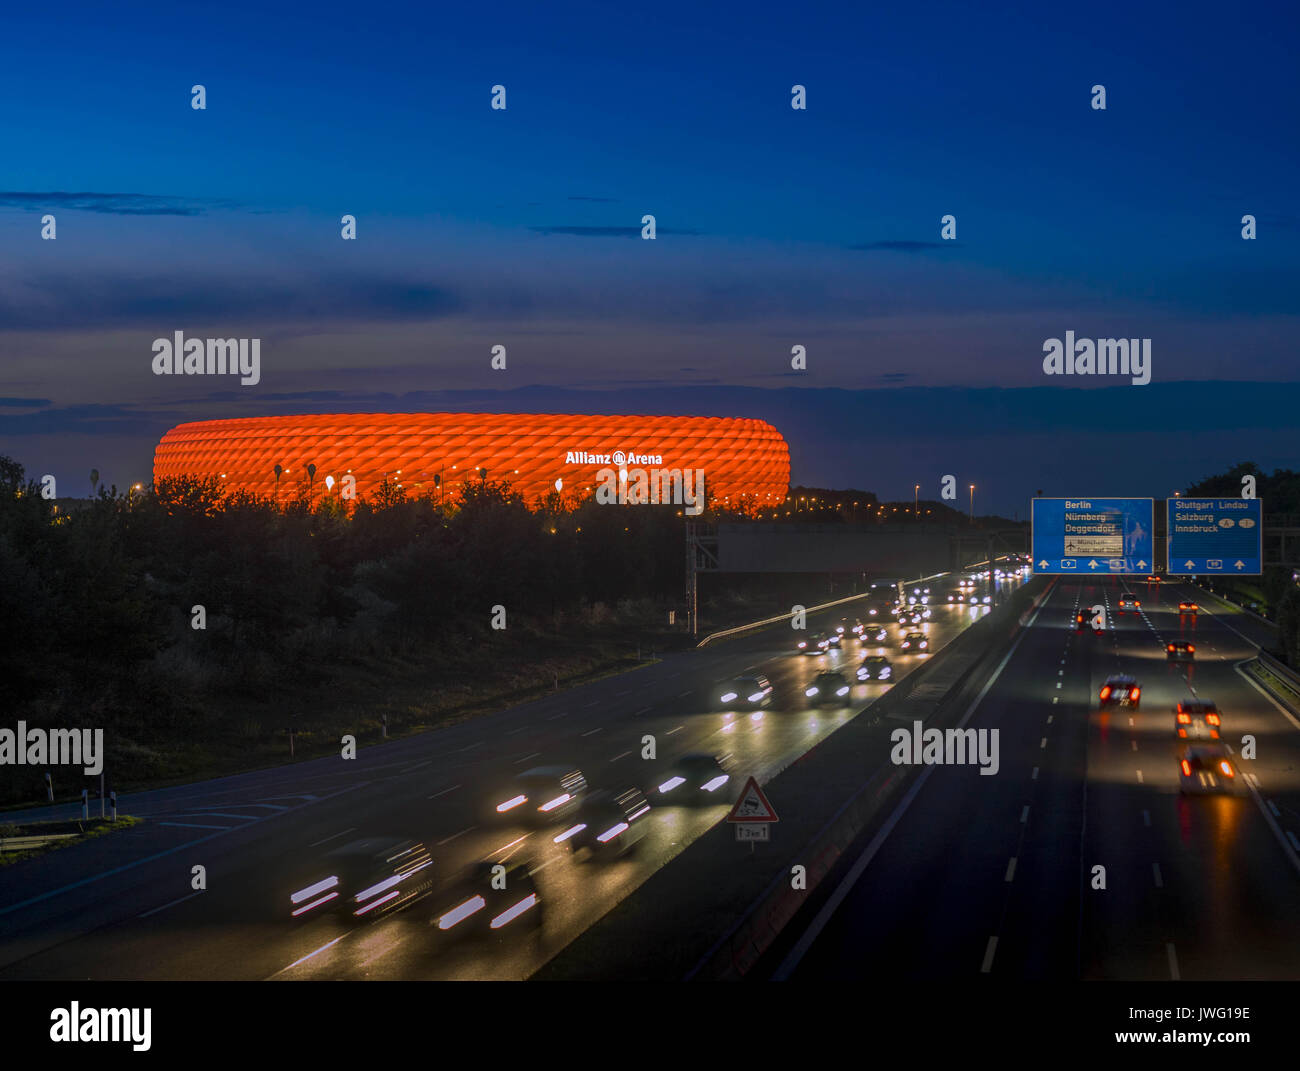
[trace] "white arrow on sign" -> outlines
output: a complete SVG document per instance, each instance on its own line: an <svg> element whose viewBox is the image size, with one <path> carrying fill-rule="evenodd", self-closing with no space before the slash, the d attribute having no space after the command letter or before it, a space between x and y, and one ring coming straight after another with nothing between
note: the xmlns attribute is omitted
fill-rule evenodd
<svg viewBox="0 0 1300 1071"><path fill-rule="evenodd" d="M1185 567L1190 570L1194 567L1194 562L1190 559L1185 562Z"/></svg>
<svg viewBox="0 0 1300 1071"><path fill-rule="evenodd" d="M1144 560L1139 560L1136 564L1139 569L1145 569L1147 564Z"/></svg>
<svg viewBox="0 0 1300 1071"><path fill-rule="evenodd" d="M1234 563L1236 568L1240 570L1240 569L1244 568L1244 561L1239 560Z"/></svg>
<svg viewBox="0 0 1300 1071"><path fill-rule="evenodd" d="M1098 562L1094 559L1089 561L1089 568L1095 570L1098 566Z"/></svg>
<svg viewBox="0 0 1300 1071"><path fill-rule="evenodd" d="M1045 560L1041 560L1039 564L1040 568L1045 568L1048 566L1048 562Z"/></svg>

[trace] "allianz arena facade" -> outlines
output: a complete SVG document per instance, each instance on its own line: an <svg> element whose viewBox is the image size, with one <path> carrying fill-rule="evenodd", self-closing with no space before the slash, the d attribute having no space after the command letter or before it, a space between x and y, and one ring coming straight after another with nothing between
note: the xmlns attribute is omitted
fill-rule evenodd
<svg viewBox="0 0 1300 1071"><path fill-rule="evenodd" d="M307 482L307 465L315 464L312 494L339 494L345 474L354 477L357 499L375 493L385 478L415 496L427 493L455 496L458 485L486 468L488 480L507 480L531 504L560 486L566 494L584 496L596 487L602 468L703 469L707 492L719 504L752 509L784 500L789 486L789 449L776 428L759 419L676 416L617 416L520 414L415 413L411 414L336 414L240 418L183 423L166 432L155 451L154 477L218 477L228 489L288 498Z"/></svg>

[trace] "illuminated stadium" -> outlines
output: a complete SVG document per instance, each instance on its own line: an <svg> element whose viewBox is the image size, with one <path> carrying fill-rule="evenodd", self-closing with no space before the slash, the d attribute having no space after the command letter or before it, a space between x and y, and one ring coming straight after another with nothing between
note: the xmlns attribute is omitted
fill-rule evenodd
<svg viewBox="0 0 1300 1071"><path fill-rule="evenodd" d="M190 422L175 426L164 435L155 451L154 477L218 477L228 489L287 498L310 485L312 494L339 494L345 474L354 477L357 498L372 494L386 478L411 494L455 494L459 485L485 469L490 480L506 480L531 503L555 489L558 479L564 492L583 496L594 488L602 468L702 469L709 494L719 503L755 507L782 501L789 485L789 448L780 433L765 421L747 418L449 413L383 414L369 413L259 417Z"/></svg>

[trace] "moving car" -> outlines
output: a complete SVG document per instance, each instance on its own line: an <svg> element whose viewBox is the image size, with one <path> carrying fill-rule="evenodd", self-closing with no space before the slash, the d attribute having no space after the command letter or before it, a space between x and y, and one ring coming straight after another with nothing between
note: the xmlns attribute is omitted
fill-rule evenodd
<svg viewBox="0 0 1300 1071"><path fill-rule="evenodd" d="M645 820L650 812L650 805L640 789L630 788L619 792L603 790L590 793L584 797L566 829L553 838L554 843L564 846L575 852L586 849L596 858L613 858L629 851L648 833L648 824Z"/></svg>
<svg viewBox="0 0 1300 1071"><path fill-rule="evenodd" d="M836 705L843 705L850 693L850 684L843 674L835 671L825 671L818 674L805 691L805 695L812 699L813 705L818 706L825 704Z"/></svg>
<svg viewBox="0 0 1300 1071"><path fill-rule="evenodd" d="M722 709L757 709L769 706L772 700L773 688L769 680L764 675L749 677L738 677L721 683L717 689L717 700Z"/></svg>
<svg viewBox="0 0 1300 1071"><path fill-rule="evenodd" d="M831 648L839 649L842 645L842 639L840 634L836 632L830 632L825 639L825 645L828 649Z"/></svg>
<svg viewBox="0 0 1300 1071"><path fill-rule="evenodd" d="M1180 601L1178 611L1180 615L1197 615L1199 611L1199 605L1193 601Z"/></svg>
<svg viewBox="0 0 1300 1071"><path fill-rule="evenodd" d="M729 794L726 790L730 777L721 758L709 753L689 753L672 762L651 794L657 805L693 805L726 802Z"/></svg>
<svg viewBox="0 0 1300 1071"><path fill-rule="evenodd" d="M292 918L331 913L345 914L357 919L380 917L405 907L429 892L433 883L432 860L422 841L393 837L372 837L352 841L327 853L309 875L297 883L289 898L289 911Z"/></svg>
<svg viewBox="0 0 1300 1071"><path fill-rule="evenodd" d="M1107 677L1099 693L1100 707L1118 706L1135 710L1139 708L1141 692L1140 686L1132 675L1124 674L1117 674Z"/></svg>
<svg viewBox="0 0 1300 1071"><path fill-rule="evenodd" d="M1149 575L1145 578L1146 582L1153 584L1157 584L1161 583L1161 577L1157 575L1153 574Z"/></svg>
<svg viewBox="0 0 1300 1071"><path fill-rule="evenodd" d="M864 658L857 671L857 679L862 682L869 681L890 681L892 677L892 667L888 659L882 656L870 656Z"/></svg>
<svg viewBox="0 0 1300 1071"><path fill-rule="evenodd" d="M908 651L927 651L929 646L928 639L923 632L910 631L904 635L900 643L900 649Z"/></svg>
<svg viewBox="0 0 1300 1071"><path fill-rule="evenodd" d="M808 635L798 640L796 644L796 650L800 653L808 655L817 655L825 653L826 645L824 637L819 633L809 633Z"/></svg>
<svg viewBox="0 0 1300 1071"><path fill-rule="evenodd" d="M1139 600L1130 595L1120 596L1117 606L1119 615L1128 611L1136 611L1141 608L1141 604Z"/></svg>
<svg viewBox="0 0 1300 1071"><path fill-rule="evenodd" d="M1168 661L1189 662L1195 660L1195 645L1189 641L1183 640L1169 642L1166 647Z"/></svg>
<svg viewBox="0 0 1300 1071"><path fill-rule="evenodd" d="M493 808L496 816L534 826L566 821L574 812L588 788L587 781L581 771L569 766L556 765L531 768L518 775L494 797Z"/></svg>
<svg viewBox="0 0 1300 1071"><path fill-rule="evenodd" d="M1219 794L1243 795L1246 791L1235 765L1223 743L1203 745L1196 745L1185 748L1180 758L1180 791L1185 794Z"/></svg>
<svg viewBox="0 0 1300 1071"><path fill-rule="evenodd" d="M861 642L865 644L875 643L882 644L887 642L888 631L885 625L872 623L872 624L865 626L860 636Z"/></svg>
<svg viewBox="0 0 1300 1071"><path fill-rule="evenodd" d="M1212 700L1198 699L1180 700L1175 709L1175 729L1179 739L1209 739L1216 740L1220 739L1221 718L1216 705Z"/></svg>
<svg viewBox="0 0 1300 1071"><path fill-rule="evenodd" d="M433 895L435 906L429 922L445 937L483 936L498 933L534 930L542 923L542 904L529 864L521 862L511 866L484 861L472 865L464 871L452 885Z"/></svg>

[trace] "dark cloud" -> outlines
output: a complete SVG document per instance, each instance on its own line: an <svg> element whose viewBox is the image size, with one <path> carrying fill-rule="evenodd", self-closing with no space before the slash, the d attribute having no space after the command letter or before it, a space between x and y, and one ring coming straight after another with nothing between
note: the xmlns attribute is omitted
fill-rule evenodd
<svg viewBox="0 0 1300 1071"><path fill-rule="evenodd" d="M641 226L601 226L556 225L552 226L534 226L529 229L547 235L561 235L585 237L624 237L639 238L641 234ZM698 235L703 232L692 229L673 229L656 226L657 235Z"/></svg>
<svg viewBox="0 0 1300 1071"><path fill-rule="evenodd" d="M213 276L180 273L138 276L97 274L88 276L52 272L24 278L22 287L0 287L0 329L64 329L141 324L156 328L159 322L184 324L202 320L261 317L280 322L304 318L333 321L383 319L391 321L426 319L459 313L464 304L460 296L423 281L398 277L304 276L287 278L248 274Z"/></svg>
<svg viewBox="0 0 1300 1071"><path fill-rule="evenodd" d="M936 249L943 249L952 248L958 244L954 241L882 240L849 245L845 248L857 251L874 251L917 252Z"/></svg>
<svg viewBox="0 0 1300 1071"><path fill-rule="evenodd" d="M44 398L0 397L0 408L37 408L52 405L52 400Z"/></svg>
<svg viewBox="0 0 1300 1071"><path fill-rule="evenodd" d="M153 194L49 191L0 191L0 206L27 211L72 210L106 214L134 216L195 216L203 214L210 209L235 207L231 202L205 200Z"/></svg>

